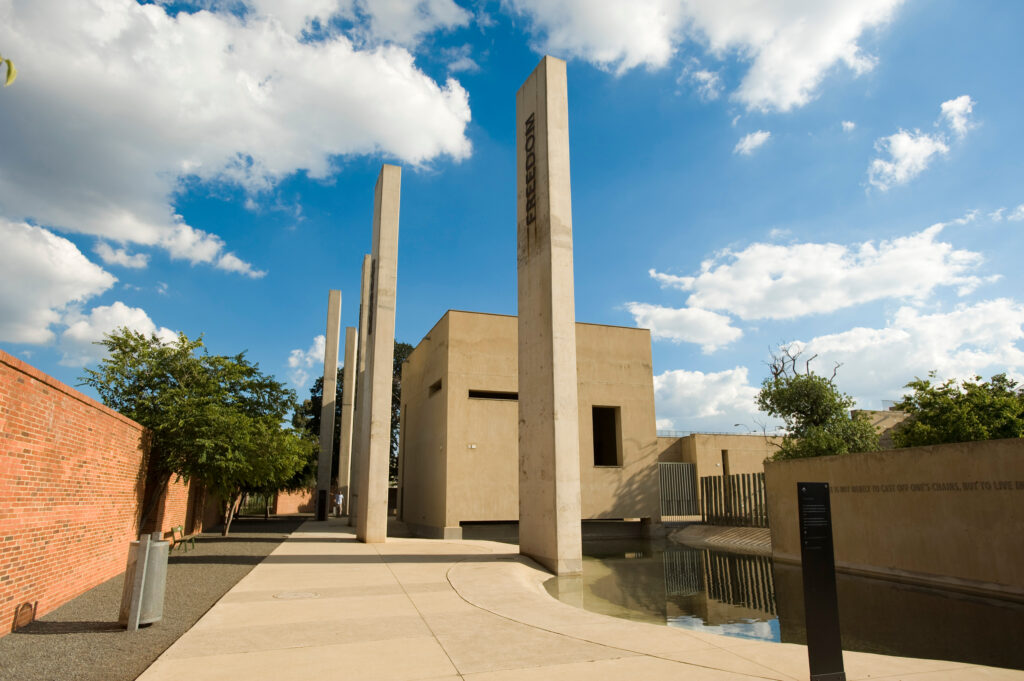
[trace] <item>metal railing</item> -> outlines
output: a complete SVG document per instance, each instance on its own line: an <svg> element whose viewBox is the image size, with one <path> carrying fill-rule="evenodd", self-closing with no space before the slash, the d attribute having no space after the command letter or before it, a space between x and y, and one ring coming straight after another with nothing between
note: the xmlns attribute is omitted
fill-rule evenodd
<svg viewBox="0 0 1024 681"><path fill-rule="evenodd" d="M659 467L659 477L661 497L661 516L687 516L700 514L700 509L698 501L696 467L694 463L660 462Z"/></svg>
<svg viewBox="0 0 1024 681"><path fill-rule="evenodd" d="M273 508L274 499L275 495L247 494L243 500L238 511L238 515L264 515L269 507Z"/></svg>
<svg viewBox="0 0 1024 681"><path fill-rule="evenodd" d="M701 496L701 511L702 521L707 524L758 527L769 527L768 521L764 472L724 476L709 476L700 478Z"/></svg>

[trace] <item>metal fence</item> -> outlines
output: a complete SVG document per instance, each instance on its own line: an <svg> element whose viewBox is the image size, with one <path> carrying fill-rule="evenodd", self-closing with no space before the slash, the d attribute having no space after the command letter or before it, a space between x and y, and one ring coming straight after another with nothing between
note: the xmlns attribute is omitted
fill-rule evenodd
<svg viewBox="0 0 1024 681"><path fill-rule="evenodd" d="M661 516L683 516L700 514L697 491L696 465L689 463L659 463L660 488L661 492Z"/></svg>
<svg viewBox="0 0 1024 681"><path fill-rule="evenodd" d="M264 515L269 507L273 508L274 494L263 495L259 494L246 494L238 510L238 515Z"/></svg>
<svg viewBox="0 0 1024 681"><path fill-rule="evenodd" d="M707 524L758 527L768 527L768 521L764 473L751 473L726 476L709 476L700 478L702 521Z"/></svg>

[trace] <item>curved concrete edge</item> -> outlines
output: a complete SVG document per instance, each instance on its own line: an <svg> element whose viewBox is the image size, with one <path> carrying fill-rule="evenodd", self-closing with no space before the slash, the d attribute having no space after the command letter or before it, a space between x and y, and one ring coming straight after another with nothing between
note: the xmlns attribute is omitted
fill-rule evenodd
<svg viewBox="0 0 1024 681"><path fill-rule="evenodd" d="M549 595L543 585L552 575L529 559L518 554L512 546L479 541L471 543L492 550L492 560L457 563L447 571L448 582L457 594L468 603L492 614L523 625L613 649L623 656L640 656L672 661L701 674L701 678L717 678L715 671L751 678L775 679L779 681L800 680L809 678L806 645L764 642L631 621L591 612L564 603ZM929 660L844 651L847 679L898 679L910 674L923 681L971 678L1024 680L1024 672L939 660Z"/></svg>
<svg viewBox="0 0 1024 681"><path fill-rule="evenodd" d="M707 548L720 551L733 552L771 557L772 553L770 531L766 528L729 527L705 525L692 525L670 532L667 537L672 542L696 548Z"/></svg>

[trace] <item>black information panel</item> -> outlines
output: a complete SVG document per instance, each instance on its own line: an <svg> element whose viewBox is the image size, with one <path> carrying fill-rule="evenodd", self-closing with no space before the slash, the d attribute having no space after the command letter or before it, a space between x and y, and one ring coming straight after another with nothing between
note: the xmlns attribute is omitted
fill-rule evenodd
<svg viewBox="0 0 1024 681"><path fill-rule="evenodd" d="M829 488L828 483L812 482L797 482L803 584L808 652L811 681L845 681L840 634L833 548Z"/></svg>

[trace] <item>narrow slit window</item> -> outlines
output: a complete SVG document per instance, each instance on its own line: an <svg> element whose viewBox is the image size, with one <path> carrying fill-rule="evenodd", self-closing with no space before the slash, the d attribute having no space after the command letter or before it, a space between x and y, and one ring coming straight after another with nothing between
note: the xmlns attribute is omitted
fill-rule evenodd
<svg viewBox="0 0 1024 681"><path fill-rule="evenodd" d="M472 399L482 399L503 400L514 401L518 400L518 392L479 390L470 389L468 392L468 397Z"/></svg>
<svg viewBox="0 0 1024 681"><path fill-rule="evenodd" d="M594 406L592 410L593 432L594 466L622 466L621 449L621 407Z"/></svg>
<svg viewBox="0 0 1024 681"><path fill-rule="evenodd" d="M428 391L428 397L431 397L440 391L442 387L442 380L440 379L429 386Z"/></svg>

